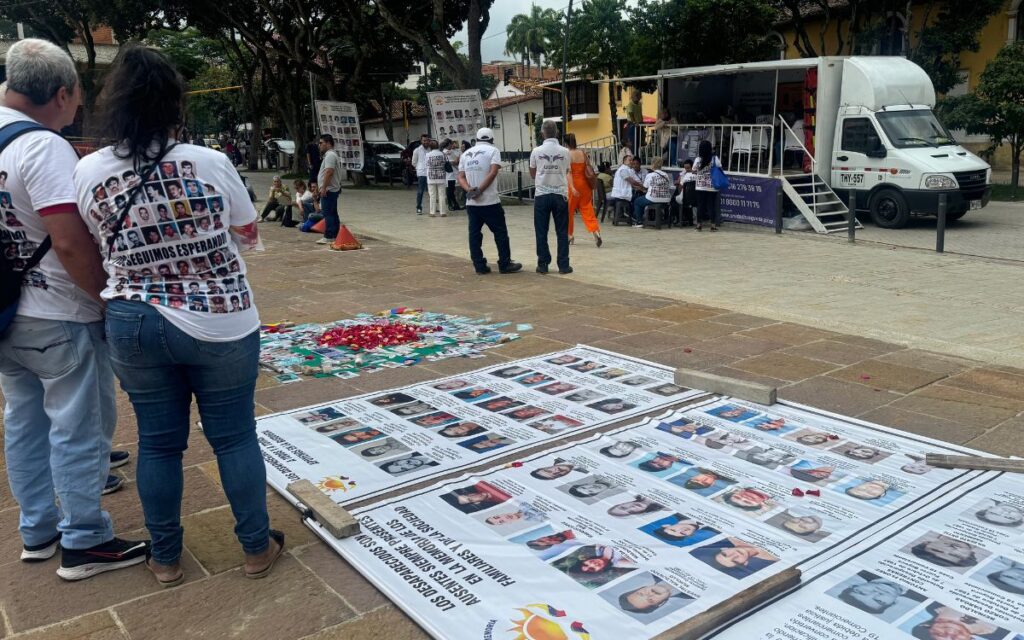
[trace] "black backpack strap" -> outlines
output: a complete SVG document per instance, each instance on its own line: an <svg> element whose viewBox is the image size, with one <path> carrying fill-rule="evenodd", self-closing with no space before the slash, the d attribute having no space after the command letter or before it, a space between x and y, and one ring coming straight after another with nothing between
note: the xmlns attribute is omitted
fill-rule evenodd
<svg viewBox="0 0 1024 640"><path fill-rule="evenodd" d="M132 206L135 195L143 188L147 176L152 172L158 169L163 159L179 143L173 143L165 148L150 165L138 173L140 180L138 184L130 189L125 193L126 199L118 213L118 217L114 225L109 230L109 235L107 238L108 252L107 259L111 259L117 236L122 229Z"/></svg>
<svg viewBox="0 0 1024 640"><path fill-rule="evenodd" d="M0 154L16 139L22 135L34 131L50 131L58 135L50 129L33 121L25 120L19 120L0 128ZM26 273L36 267L51 247L52 243L49 234L39 246L22 269L22 273Z"/></svg>

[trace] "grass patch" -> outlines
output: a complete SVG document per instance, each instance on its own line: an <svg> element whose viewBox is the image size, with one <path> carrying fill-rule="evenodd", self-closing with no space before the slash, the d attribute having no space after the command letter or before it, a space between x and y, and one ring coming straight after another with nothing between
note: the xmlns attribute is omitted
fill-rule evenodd
<svg viewBox="0 0 1024 640"><path fill-rule="evenodd" d="M1024 201L1024 186L1018 186L1015 190L1010 184L993 184L992 187L991 199L994 201Z"/></svg>

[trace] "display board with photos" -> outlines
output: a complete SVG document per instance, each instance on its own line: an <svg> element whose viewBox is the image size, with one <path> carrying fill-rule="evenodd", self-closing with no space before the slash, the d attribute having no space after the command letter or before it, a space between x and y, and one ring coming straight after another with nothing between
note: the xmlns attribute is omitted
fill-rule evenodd
<svg viewBox="0 0 1024 640"><path fill-rule="evenodd" d="M943 498L952 498L905 523L894 525L884 534L852 550L848 559L787 595L713 636L720 640L838 640L852 638L896 640L1024 640L1024 480L1017 474L987 472L980 478Z"/></svg>
<svg viewBox="0 0 1024 640"><path fill-rule="evenodd" d="M317 100L315 103L320 132L332 135L335 141L335 150L339 155L346 169L353 170L362 170L364 165L364 155L362 135L357 108L354 103L326 101Z"/></svg>
<svg viewBox="0 0 1024 640"><path fill-rule="evenodd" d="M262 417L256 423L270 484L282 492L290 482L306 478L342 505L464 468L565 435L583 431L700 396L703 392L675 386L670 368L589 347L580 347L507 363L443 379Z"/></svg>
<svg viewBox="0 0 1024 640"><path fill-rule="evenodd" d="M458 91L428 92L428 102L430 106L433 137L438 140L450 139L455 140L470 140L476 137L476 131L485 124L485 114L479 90L462 90Z"/></svg>
<svg viewBox="0 0 1024 640"><path fill-rule="evenodd" d="M362 533L339 541L311 523L324 539L434 637L446 640L548 638L651 638L787 568L828 564L829 556L885 525L918 510L966 476L964 472L931 468L922 461L924 452L966 452L959 448L866 424L841 420L802 409L714 399L533 456L516 465L508 465L356 510Z"/></svg>

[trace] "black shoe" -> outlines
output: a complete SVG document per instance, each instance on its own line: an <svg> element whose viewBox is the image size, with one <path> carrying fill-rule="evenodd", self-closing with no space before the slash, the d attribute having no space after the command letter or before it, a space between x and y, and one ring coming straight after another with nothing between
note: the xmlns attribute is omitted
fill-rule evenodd
<svg viewBox="0 0 1024 640"><path fill-rule="evenodd" d="M122 477L116 475L110 474L107 478L105 485L101 492L101 495L107 495L115 492L119 490L123 487L124 481Z"/></svg>
<svg viewBox="0 0 1024 640"><path fill-rule="evenodd" d="M111 451L109 458L110 462L110 468L113 469L129 463L131 455L129 451Z"/></svg>
<svg viewBox="0 0 1024 640"><path fill-rule="evenodd" d="M39 562L44 561L54 556L61 539L61 533L58 532L57 535L50 540L37 545L24 545L20 559L24 562Z"/></svg>
<svg viewBox="0 0 1024 640"><path fill-rule="evenodd" d="M571 267L559 268L559 274L565 275L573 273L573 268L570 266Z"/></svg>
<svg viewBox="0 0 1024 640"><path fill-rule="evenodd" d="M538 265L535 271L539 274L547 274L549 270L547 266Z"/></svg>
<svg viewBox="0 0 1024 640"><path fill-rule="evenodd" d="M522 270L522 264L515 262L511 262L504 267L499 267L499 273L504 274L509 274L518 272Z"/></svg>
<svg viewBox="0 0 1024 640"><path fill-rule="evenodd" d="M483 266L485 267L476 269L476 273L479 275L485 275L491 273L491 268L488 266Z"/></svg>
<svg viewBox="0 0 1024 640"><path fill-rule="evenodd" d="M85 579L97 574L126 567L143 562L148 555L149 541L128 541L114 538L110 541L84 550L74 550L62 548L61 565L56 574L64 580L73 581Z"/></svg>

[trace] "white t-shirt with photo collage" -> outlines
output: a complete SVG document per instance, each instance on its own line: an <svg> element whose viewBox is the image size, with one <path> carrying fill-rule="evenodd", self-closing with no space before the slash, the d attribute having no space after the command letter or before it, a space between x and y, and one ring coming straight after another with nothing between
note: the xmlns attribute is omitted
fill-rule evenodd
<svg viewBox="0 0 1024 640"><path fill-rule="evenodd" d="M445 184L447 181L444 165L447 160L443 152L437 149L435 149L426 154L427 180L428 184Z"/></svg>
<svg viewBox="0 0 1024 640"><path fill-rule="evenodd" d="M80 212L101 246L108 279L102 298L140 301L153 305L169 321L190 336L206 341L229 341L239 339L258 329L259 320L238 245L228 228L253 223L258 215L231 161L219 151L181 143L168 152L151 176L138 176L131 160L115 156L113 147L106 147L82 159L74 171ZM141 181L142 187L132 197L131 212L117 236L111 256L107 256L111 228L115 226L120 208L130 190Z"/></svg>
<svg viewBox="0 0 1024 640"><path fill-rule="evenodd" d="M51 131L37 131L24 134L13 141L0 155L0 246L14 268L20 271L47 235L42 215L73 215L78 201L72 175L78 157L70 143ZM101 306L73 283L52 248L37 266L25 276L18 307L18 315L35 318L75 322L95 322L102 319ZM0 127L20 121L32 121L29 117L13 109L0 106Z"/></svg>

